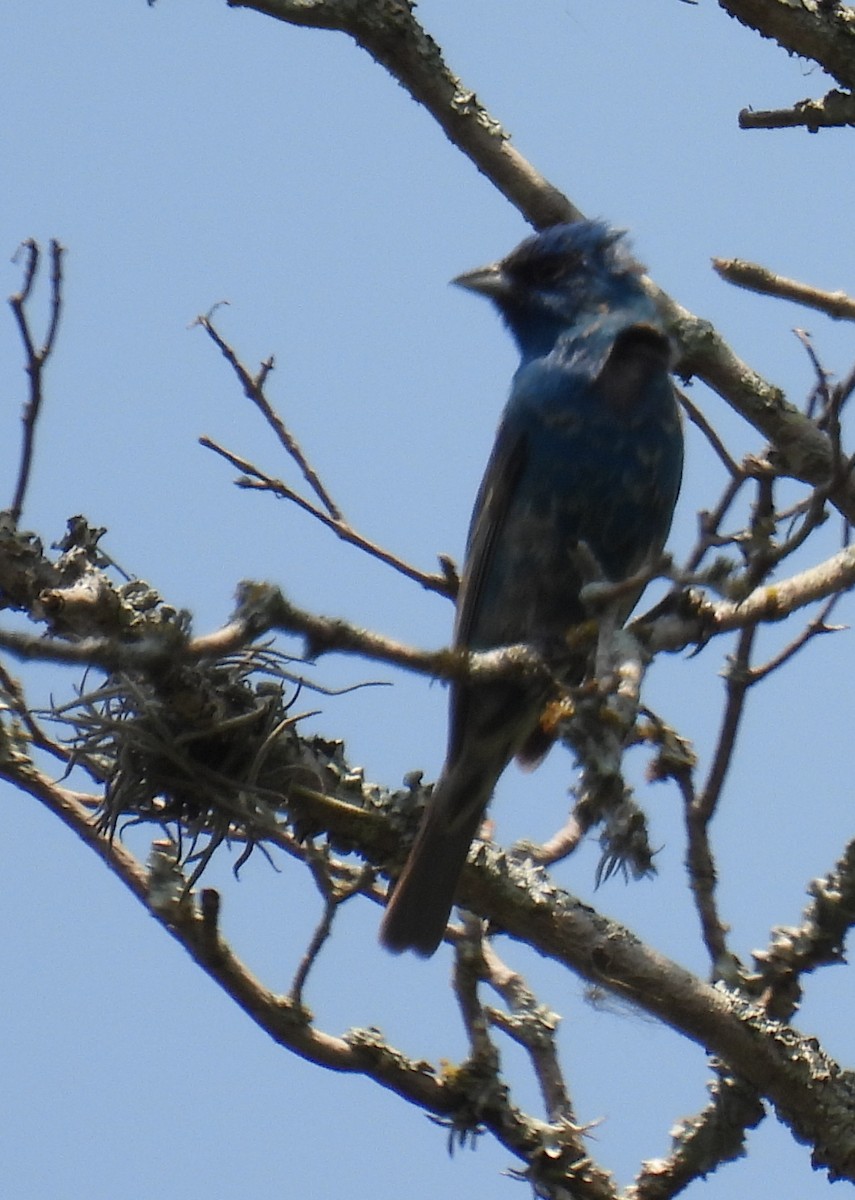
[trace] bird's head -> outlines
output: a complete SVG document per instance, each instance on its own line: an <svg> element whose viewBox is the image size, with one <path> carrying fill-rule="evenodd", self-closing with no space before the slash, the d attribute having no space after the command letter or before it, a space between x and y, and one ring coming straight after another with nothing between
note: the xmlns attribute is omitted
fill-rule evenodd
<svg viewBox="0 0 855 1200"><path fill-rule="evenodd" d="M504 259L455 277L452 283L491 298L516 339L525 359L550 352L561 332L597 314L623 305L649 305L639 279L644 269L628 252L622 231L614 230L604 222L586 220L550 227L525 240Z"/></svg>

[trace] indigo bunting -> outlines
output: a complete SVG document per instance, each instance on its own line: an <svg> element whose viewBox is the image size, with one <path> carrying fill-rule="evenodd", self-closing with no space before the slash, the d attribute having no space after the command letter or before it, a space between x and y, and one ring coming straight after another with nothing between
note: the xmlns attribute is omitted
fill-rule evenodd
<svg viewBox="0 0 855 1200"><path fill-rule="evenodd" d="M553 226L527 239L502 261L459 276L453 283L492 299L522 354L473 512L457 605L454 646L481 651L524 641L538 649L564 684L582 681L590 656L572 650L572 630L590 618L579 596L594 561L602 579L619 583L659 557L670 527L682 473L682 430L669 368L671 349L655 305L639 281L644 268L631 257L619 232L596 220ZM448 756L382 923L381 941L389 950L431 956L443 938L460 873L499 777L513 756L532 765L541 759L552 740L540 720L550 693L542 683L505 680L451 685ZM618 604L618 620L625 621L638 599L640 587Z"/></svg>

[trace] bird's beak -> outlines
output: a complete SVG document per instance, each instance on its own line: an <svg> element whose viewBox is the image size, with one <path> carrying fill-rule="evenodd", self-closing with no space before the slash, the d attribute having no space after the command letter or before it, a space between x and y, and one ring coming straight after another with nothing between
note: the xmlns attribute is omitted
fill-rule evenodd
<svg viewBox="0 0 855 1200"><path fill-rule="evenodd" d="M497 298L505 296L510 288L510 282L500 261L492 264L463 273L451 280L452 284L488 297Z"/></svg>

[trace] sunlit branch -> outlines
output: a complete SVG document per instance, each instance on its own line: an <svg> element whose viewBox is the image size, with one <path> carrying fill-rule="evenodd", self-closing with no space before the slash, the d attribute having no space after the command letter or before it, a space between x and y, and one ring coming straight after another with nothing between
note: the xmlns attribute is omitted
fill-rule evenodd
<svg viewBox="0 0 855 1200"><path fill-rule="evenodd" d="M855 320L855 299L842 291L830 292L777 274L765 267L745 260L713 258L712 265L719 275L731 283L748 290L788 300L823 312L835 319Z"/></svg>
<svg viewBox="0 0 855 1200"><path fill-rule="evenodd" d="M802 127L813 133L823 128L833 128L855 125L855 97L849 92L833 89L820 99L806 99L795 103L790 108L766 110L742 109L738 115L739 127L744 130L759 129L780 129Z"/></svg>

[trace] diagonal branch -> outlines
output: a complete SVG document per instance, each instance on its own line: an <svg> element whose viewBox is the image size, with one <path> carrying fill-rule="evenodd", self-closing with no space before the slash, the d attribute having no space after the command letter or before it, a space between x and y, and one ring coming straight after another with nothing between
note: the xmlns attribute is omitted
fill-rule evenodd
<svg viewBox="0 0 855 1200"><path fill-rule="evenodd" d="M395 0L229 0L232 7L249 8L294 25L340 30L350 35L430 113L452 141L536 229L581 217L580 210L516 151L498 122L448 68L436 43L416 21L413 4ZM648 281L681 350L677 370L685 378L696 374L775 446L781 471L810 484L826 484L834 465L830 439L808 418L785 400L784 393L740 360L709 323L693 315ZM835 65L855 77L849 37L851 20L841 14L848 10L837 10L834 37L836 52L827 61L807 48L791 47L822 62L833 74ZM814 20L803 8L774 0L734 3L723 6L750 24L749 10L759 9L758 22L768 8L781 9L785 25L797 10ZM846 477L831 491L831 501L855 523L855 480ZM777 39L790 48L783 35Z"/></svg>
<svg viewBox="0 0 855 1200"><path fill-rule="evenodd" d="M155 853L147 871L125 847L101 834L88 815L92 799L57 785L20 755L14 763L7 754L0 766L0 776L40 801L90 847L163 928L176 940L204 972L279 1046L312 1063L337 1072L362 1075L414 1105L455 1125L476 1111L478 1124L490 1130L506 1148L525 1162L547 1158L554 1134L553 1127L511 1106L500 1088L486 1094L466 1071L437 1071L424 1061L413 1060L388 1043L378 1029L352 1029L339 1036L317 1029L303 1005L267 988L225 942L219 931L220 897L213 889L204 889L197 904L165 869L159 853ZM587 1162L583 1164L587 1185L582 1193L588 1200L615 1200L611 1186L596 1186ZM570 1179L577 1164L571 1164Z"/></svg>
<svg viewBox="0 0 855 1200"><path fill-rule="evenodd" d="M303 476L331 519L338 520L342 517L341 511L331 497L314 468L310 464L298 443L268 400L264 391L264 383L275 366L272 356L262 363L257 375L253 376L239 359L232 348L222 337L213 325L210 312L197 318L195 323L202 327L220 350L233 369L243 388L245 394L259 410L276 435L280 443L299 468ZM207 444L207 439L201 439L203 444Z"/></svg>
<svg viewBox="0 0 855 1200"><path fill-rule="evenodd" d="M434 117L449 139L537 229L581 217L581 212L512 146L508 133L445 63L441 49L414 17L415 5L405 0L244 0L229 0L230 7L252 9L292 25L343 31L349 35Z"/></svg>
<svg viewBox="0 0 855 1200"><path fill-rule="evenodd" d="M789 0L718 0L720 7L743 24L759 32L763 37L772 38L786 51L814 61L846 88L855 88L855 65L852 54L853 37L855 33L855 13L849 5L793 2Z"/></svg>
<svg viewBox="0 0 855 1200"><path fill-rule="evenodd" d="M697 1116L682 1118L672 1131L672 1149L667 1158L645 1163L636 1181L625 1192L621 1200L670 1200L692 1182L709 1174L724 1163L736 1160L746 1154L746 1131L757 1126L766 1114L754 1088L719 1068L709 1087L711 1101Z"/></svg>
<svg viewBox="0 0 855 1200"><path fill-rule="evenodd" d="M333 532L341 539L391 567L428 590L452 597L456 591L456 576L449 563L443 561L446 568L442 575L423 572L359 533L344 519L340 512L330 513L305 498L281 480L268 475L253 464L208 437L199 437L199 444L212 451L243 472L244 476L236 481L240 487L264 490L291 502L313 517Z"/></svg>
<svg viewBox="0 0 855 1200"><path fill-rule="evenodd" d="M773 1102L781 1118L795 1133L815 1146L814 1162L855 1181L855 1166L850 1135L855 1098L855 1078L828 1059L815 1040L770 1019L765 1012L727 989L711 986L638 941L629 931L596 913L554 885L545 873L486 845L479 850L479 867L468 863L462 878L460 902L477 913L489 912L494 923L543 954L650 1013L728 1063L729 1067Z"/></svg>

